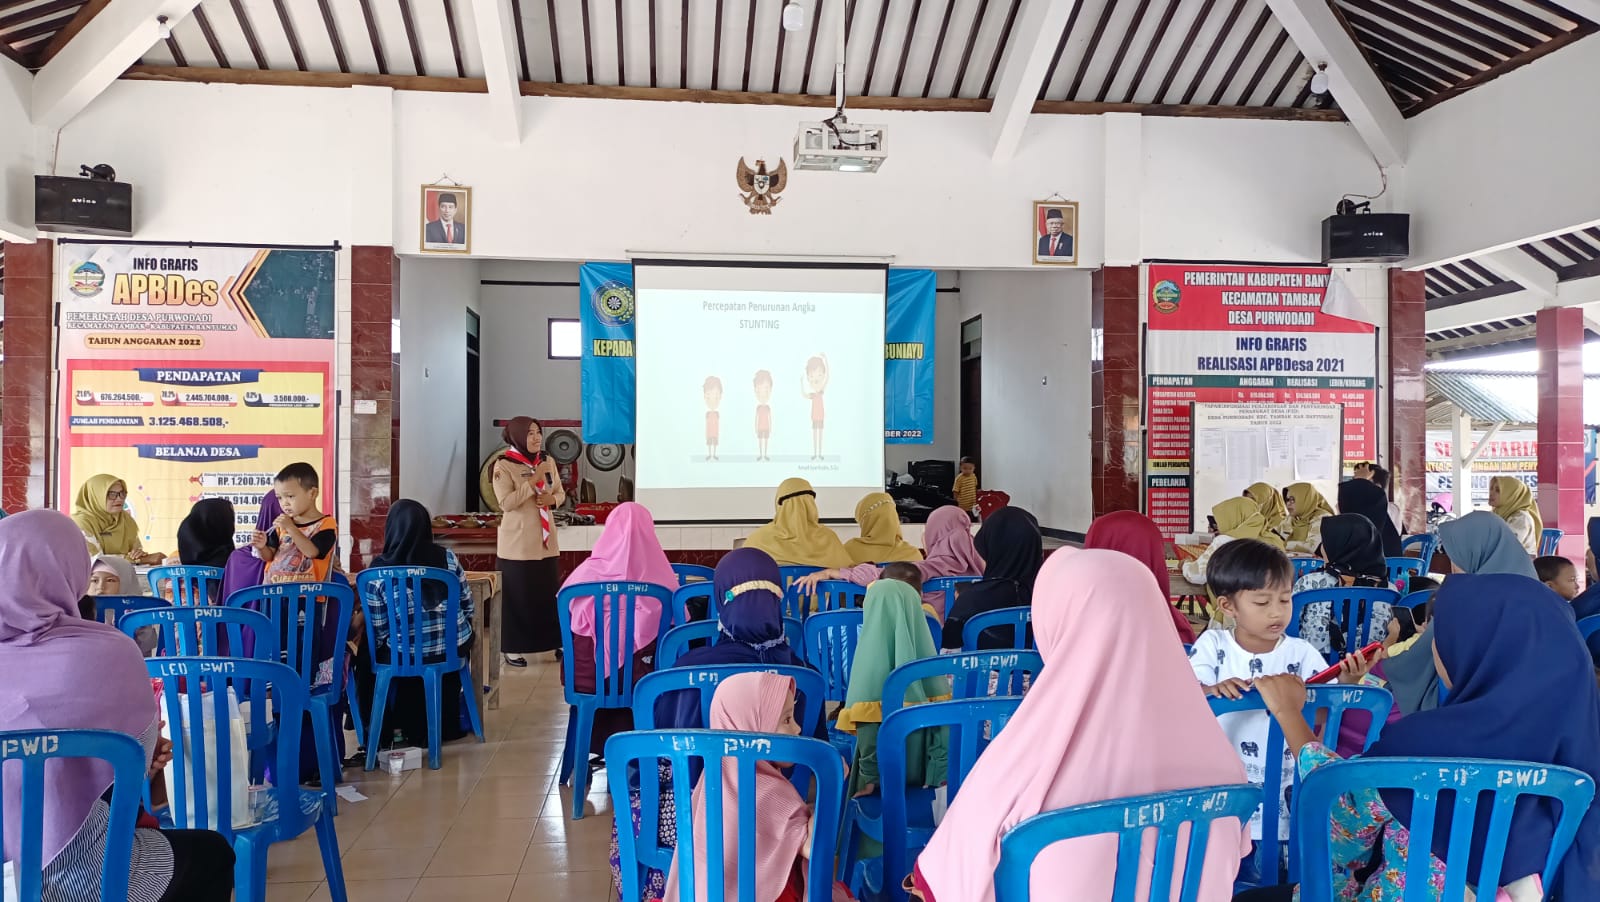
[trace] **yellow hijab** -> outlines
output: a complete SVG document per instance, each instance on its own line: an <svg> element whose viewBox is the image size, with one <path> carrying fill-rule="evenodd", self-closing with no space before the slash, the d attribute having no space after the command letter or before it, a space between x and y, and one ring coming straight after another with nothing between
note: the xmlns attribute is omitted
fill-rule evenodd
<svg viewBox="0 0 1600 902"><path fill-rule="evenodd" d="M1251 498L1237 497L1228 499L1214 506L1211 515L1216 521L1219 535L1226 535L1234 539L1255 539L1266 542L1280 548L1284 546L1283 539L1271 530L1255 502Z"/></svg>
<svg viewBox="0 0 1600 902"><path fill-rule="evenodd" d="M1259 482L1250 486L1247 490L1252 499L1256 502L1263 517L1270 528L1279 524L1288 516L1286 506L1279 491L1269 483Z"/></svg>
<svg viewBox="0 0 1600 902"><path fill-rule="evenodd" d="M815 491L809 482L800 478L791 478L780 484L776 496L776 513L773 520L755 530L745 542L745 547L761 549L782 566L812 566L835 569L847 568L853 565L851 557L834 531L821 525L815 501Z"/></svg>
<svg viewBox="0 0 1600 902"><path fill-rule="evenodd" d="M1491 479L1491 486L1498 486L1500 503L1493 508L1493 512L1504 520L1509 520L1511 516L1520 511L1526 511L1534 521L1536 537L1543 528L1542 518L1539 512L1535 498L1527 485L1513 476L1496 476Z"/></svg>
<svg viewBox="0 0 1600 902"><path fill-rule="evenodd" d="M860 528L860 537L845 543L845 548L855 563L882 563L902 561L920 561L924 558L919 550L904 540L896 504L888 493L878 492L865 495L856 507L855 518Z"/></svg>
<svg viewBox="0 0 1600 902"><path fill-rule="evenodd" d="M112 555L126 555L139 546L137 524L132 516L121 512L114 514L107 509L106 496L113 485L126 482L118 477L108 474L98 474L86 480L75 495L72 519L86 535L94 539L100 546L100 552Z"/></svg>
<svg viewBox="0 0 1600 902"><path fill-rule="evenodd" d="M1312 524L1323 517L1336 514L1323 495L1311 483L1299 482L1289 485L1286 490L1295 502L1295 511L1292 517L1289 541L1304 542L1308 540Z"/></svg>

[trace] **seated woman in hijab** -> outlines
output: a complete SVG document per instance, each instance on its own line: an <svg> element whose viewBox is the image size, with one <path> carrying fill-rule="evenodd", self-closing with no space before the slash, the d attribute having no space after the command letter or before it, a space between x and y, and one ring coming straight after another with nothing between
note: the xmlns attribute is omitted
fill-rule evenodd
<svg viewBox="0 0 1600 902"><path fill-rule="evenodd" d="M1504 520L1489 511L1474 511L1458 519L1441 523L1438 530L1439 539L1455 574L1506 574L1522 576L1538 584L1532 560L1519 543ZM1438 608L1436 593L1429 623L1408 649L1381 662L1374 670L1394 696L1396 708L1404 715L1437 707L1439 680L1433 665L1434 629ZM1447 577L1444 585L1448 585L1453 577Z"/></svg>
<svg viewBox="0 0 1600 902"><path fill-rule="evenodd" d="M374 714L384 719L379 735L387 739L398 729L405 744L427 747L429 732L423 681L419 678L396 678L391 684L387 712L372 712L375 683L373 661L387 662L389 655L392 599L387 598L379 584L372 584L361 603L378 647L369 649L363 640L354 660L358 702L371 718ZM435 544L429 511L415 500L403 499L391 505L386 519L383 551L370 562L372 567L431 567L449 571L457 578L459 606L455 627L458 653L465 658L470 652L474 636L471 624L475 604L465 581L465 572L454 552ZM422 602L407 597L408 622L415 625L420 616L423 660L442 660L446 654L447 622L444 618L446 597L436 583L424 584ZM459 673L448 674L441 679L440 742L459 739L467 732L461 729L459 706L461 687Z"/></svg>
<svg viewBox="0 0 1600 902"><path fill-rule="evenodd" d="M1339 514L1322 520L1320 557L1324 562L1323 567L1303 575L1292 588L1295 593L1317 589L1353 586L1389 589L1387 562L1379 544L1378 531L1367 517L1357 514ZM1347 645L1338 624L1332 621L1332 604L1325 602L1309 604L1302 610L1299 627L1300 637L1308 641L1327 659L1336 641L1341 648L1357 648L1385 637L1394 614L1389 602L1376 601L1368 614L1368 633Z"/></svg>
<svg viewBox="0 0 1600 902"><path fill-rule="evenodd" d="M1586 588L1570 602L1575 616L1580 621L1586 618L1600 615L1600 567L1597 563L1596 549L1600 547L1600 517L1593 517L1588 520L1587 527L1588 548L1586 554ZM1589 637L1587 641L1595 662L1596 669L1600 672L1600 631Z"/></svg>
<svg viewBox="0 0 1600 902"><path fill-rule="evenodd" d="M0 689L0 731L90 729L121 732L141 741L152 779L171 759L171 744L160 738L160 718L145 664L135 643L108 625L80 619L77 606L89 582L90 560L80 528L59 512L36 509L0 521L0 619L0 673L7 675ZM69 902L98 897L110 814L108 802L113 775L105 763L90 759L64 759L51 764L45 791L42 848L44 901ZM128 898L161 902L230 900L233 887L234 854L230 842L214 831L134 829ZM21 768L4 768L4 822L21 824ZM15 861L20 854L20 830L7 829L1 859Z"/></svg>
<svg viewBox="0 0 1600 902"><path fill-rule="evenodd" d="M975 548L985 563L982 581L959 586L953 610L947 613L941 643L946 648L961 648L964 623L973 616L996 609L1031 605L1034 583L1043 559L1042 536L1032 514L1018 507L1008 506L993 513L979 530L975 539ZM991 629L980 636L979 648L1009 648L1013 644L1010 630Z"/></svg>
<svg viewBox="0 0 1600 902"><path fill-rule="evenodd" d="M923 556L917 548L904 540L896 502L885 492L874 492L865 496L859 501L855 511L855 518L860 530L859 537L845 543L845 548L855 564L883 563L901 561L921 561Z"/></svg>
<svg viewBox="0 0 1600 902"><path fill-rule="evenodd" d="M975 549L970 517L958 507L947 505L934 510L929 516L923 532L925 558L911 561L920 573L922 584L940 577L979 576L984 572L984 562ZM870 585L881 577L883 568L874 563L864 563L848 568L823 570L803 578L798 584L809 593L820 581L843 579L861 587ZM942 589L922 594L922 606L943 622L947 598Z"/></svg>
<svg viewBox="0 0 1600 902"><path fill-rule="evenodd" d="M1277 528L1288 516L1282 493L1267 482L1259 482L1251 485L1245 491L1245 496L1256 502L1258 508L1269 528Z"/></svg>
<svg viewBox="0 0 1600 902"><path fill-rule="evenodd" d="M1215 505L1210 515L1215 525L1213 536L1206 550L1197 559L1182 563L1182 571L1186 580L1197 585L1205 585L1207 566L1213 553L1228 542L1243 538L1256 539L1283 549L1284 543L1282 537L1272 530L1256 504L1250 499L1241 497L1227 499Z"/></svg>
<svg viewBox="0 0 1600 902"><path fill-rule="evenodd" d="M241 589L263 585L266 562L262 560L257 549L249 544L233 549L225 562L221 597L227 598ZM261 500L254 527L255 531L265 533L272 530L277 519L282 515L283 511L275 491L267 491Z"/></svg>
<svg viewBox="0 0 1600 902"><path fill-rule="evenodd" d="M1044 667L1008 723L979 758L906 882L914 897L929 902L992 902L1001 837L1019 822L1039 813L1076 805L1166 791L1246 782L1244 767L1205 701L1182 649L1169 641L1129 641L1129 636L1156 636L1169 629L1168 604L1147 567L1127 555L1111 551L1060 549L1041 567L1034 596L1034 628ZM1045 849L1032 867L1033 899L1105 900L1112 898L1117 869L1117 837L1101 835L1064 841ZM1197 902L1228 901L1242 856L1251 849L1248 834L1236 818L1211 823ZM1147 870L1154 858L1154 843L1146 843L1141 865ZM1173 874L1185 871L1184 844L1179 844ZM1116 674L1114 700L1109 696L1104 674Z"/></svg>
<svg viewBox="0 0 1600 902"><path fill-rule="evenodd" d="M1490 481L1489 503L1494 513L1506 522L1526 553L1537 555L1544 525L1531 489L1519 479L1509 476L1495 476Z"/></svg>
<svg viewBox="0 0 1600 902"><path fill-rule="evenodd" d="M1520 761L1574 768L1592 776L1600 772L1600 691L1565 602L1536 581L1514 574L1452 576L1438 589L1431 663L1450 694L1442 706L1391 723L1363 758L1466 758ZM1368 791L1349 793L1334 805L1331 821L1335 897L1390 902L1430 902L1439 898L1449 833L1440 832L1416 842L1411 834L1412 800L1409 791ZM1500 881L1504 898L1520 902L1551 897L1567 900L1600 898L1600 810L1589 808L1559 868L1554 888L1540 885L1556 824L1556 805L1517 804L1504 847ZM1282 729L1302 775L1342 759L1314 737L1301 712L1307 695L1298 676L1261 677L1254 685ZM1467 860L1453 862L1475 884L1482 865L1491 810L1480 805ZM1407 889L1398 861L1431 850L1430 879L1419 892ZM1291 899L1296 888L1279 887L1248 894L1251 900ZM1479 900L1493 895L1479 888Z"/></svg>
<svg viewBox="0 0 1600 902"><path fill-rule="evenodd" d="M1168 607L1181 642L1187 644L1195 643L1196 635L1186 616L1171 604L1170 574L1166 564L1165 543L1159 528L1152 520L1137 511L1125 510L1103 515L1092 522L1085 539L1084 547L1117 551L1139 560L1151 572L1164 596L1169 599Z"/></svg>
<svg viewBox="0 0 1600 902"><path fill-rule="evenodd" d="M1320 527L1323 519L1336 513L1323 495L1311 483L1297 482L1285 488L1283 494L1288 516L1279 530L1285 537L1285 549L1291 554L1312 554L1321 544Z"/></svg>
<svg viewBox="0 0 1600 902"><path fill-rule="evenodd" d="M1400 556L1402 540L1389 514L1389 502L1384 490L1375 483L1366 479L1356 478L1340 483L1337 496L1339 512L1346 515L1355 514L1365 517L1375 528L1379 540L1381 553L1385 556Z"/></svg>
<svg viewBox="0 0 1600 902"><path fill-rule="evenodd" d="M164 555L158 552L146 553L142 547L139 525L126 508L128 494L126 482L112 474L97 474L84 482L74 497L72 520L80 527L91 554L121 555L134 564L156 565L162 562Z"/></svg>
<svg viewBox="0 0 1600 902"><path fill-rule="evenodd" d="M163 563L170 565L200 566L224 569L234 551L235 510L230 500L223 498L205 498L196 502L180 524L177 531L178 553L167 558ZM163 585L157 589L165 599L172 601L171 585ZM210 603L217 604L225 600L218 583Z"/></svg>
<svg viewBox="0 0 1600 902"><path fill-rule="evenodd" d="M100 555L94 558L86 594L79 602L79 612L84 620L102 621L101 613L95 600L98 597L128 596L141 594L137 575L134 566L123 556ZM136 632L135 639L143 656L150 657L159 641L159 633L155 626L140 627Z"/></svg>
<svg viewBox="0 0 1600 902"><path fill-rule="evenodd" d="M759 549L767 553L781 566L805 566L840 569L852 566L855 562L835 532L820 523L815 490L807 480L792 477L781 483L776 494L776 512L773 520L757 529L746 539L744 547Z"/></svg>

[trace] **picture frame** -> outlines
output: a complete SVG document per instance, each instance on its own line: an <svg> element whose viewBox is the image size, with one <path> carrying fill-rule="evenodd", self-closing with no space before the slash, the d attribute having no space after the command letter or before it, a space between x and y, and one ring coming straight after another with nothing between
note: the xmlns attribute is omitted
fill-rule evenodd
<svg viewBox="0 0 1600 902"><path fill-rule="evenodd" d="M1078 266L1080 239L1078 232L1078 201L1057 200L1033 201L1032 239L1033 247L1032 263L1038 265ZM1052 221L1061 223L1055 233L1051 233Z"/></svg>
<svg viewBox="0 0 1600 902"><path fill-rule="evenodd" d="M470 254L472 235L472 189L467 185L422 185L419 224L419 248L421 253L438 254ZM441 205L448 205L444 210Z"/></svg>

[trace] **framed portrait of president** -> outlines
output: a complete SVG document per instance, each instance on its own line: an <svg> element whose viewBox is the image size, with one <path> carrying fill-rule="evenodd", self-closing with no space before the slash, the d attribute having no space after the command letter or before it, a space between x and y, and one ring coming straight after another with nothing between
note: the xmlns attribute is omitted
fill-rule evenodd
<svg viewBox="0 0 1600 902"><path fill-rule="evenodd" d="M1077 227L1078 215L1078 203L1073 201L1048 200L1033 202L1033 263L1037 265L1059 265L1078 266L1079 238Z"/></svg>
<svg viewBox="0 0 1600 902"><path fill-rule="evenodd" d="M422 189L420 251L427 253L452 254L469 254L471 249L471 188L464 186L424 185Z"/></svg>

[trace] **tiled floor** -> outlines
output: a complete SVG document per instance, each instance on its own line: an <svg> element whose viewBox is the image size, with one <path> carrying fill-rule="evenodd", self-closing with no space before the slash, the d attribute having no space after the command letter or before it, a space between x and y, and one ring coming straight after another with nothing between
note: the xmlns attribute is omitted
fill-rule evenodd
<svg viewBox="0 0 1600 902"><path fill-rule="evenodd" d="M559 681L559 668L545 655L524 670L505 668L499 709L488 713L486 744L469 738L443 746L441 770L422 768L397 777L351 768L345 774L368 799L357 803L343 803L336 823L350 902L443 902L510 902L514 900L597 902L615 898L607 863L612 808L603 773L596 776L589 794L589 817L570 821L571 791L556 784L567 715ZM296 841L272 847L269 860L269 902L304 902L329 899L313 832Z"/></svg>

